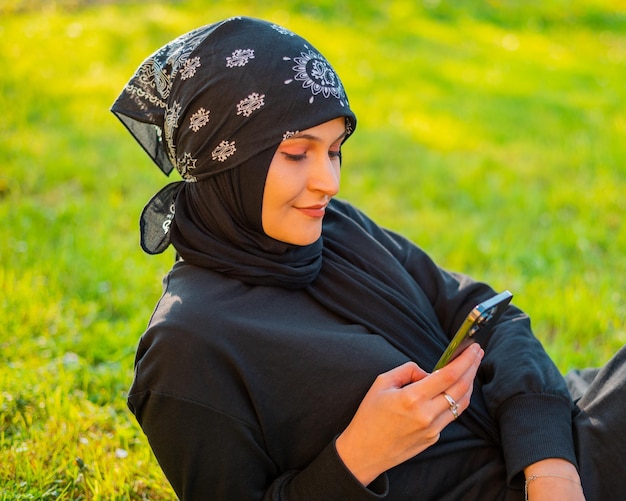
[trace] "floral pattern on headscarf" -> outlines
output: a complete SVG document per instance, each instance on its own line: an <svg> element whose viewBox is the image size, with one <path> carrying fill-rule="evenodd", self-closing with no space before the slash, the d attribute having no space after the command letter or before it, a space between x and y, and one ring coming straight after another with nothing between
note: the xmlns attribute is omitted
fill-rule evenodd
<svg viewBox="0 0 626 501"><path fill-rule="evenodd" d="M281 26L253 18L237 17L199 28L177 38L154 53L142 63L111 108L162 171L168 175L176 168L184 181L194 183L251 161L270 149L275 150L280 142L294 133L342 116L346 119L347 136L352 133L357 119L351 110L341 81L328 61L307 41ZM162 252L170 242L167 233L172 216L171 208L180 187L162 189L148 204L142 215L142 245L148 253Z"/></svg>

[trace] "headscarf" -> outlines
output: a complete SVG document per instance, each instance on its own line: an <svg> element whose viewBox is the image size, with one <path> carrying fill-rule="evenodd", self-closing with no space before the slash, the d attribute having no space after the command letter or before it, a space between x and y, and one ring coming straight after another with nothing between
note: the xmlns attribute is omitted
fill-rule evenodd
<svg viewBox="0 0 626 501"><path fill-rule="evenodd" d="M275 241L263 233L261 221L262 196L266 177L273 155L281 142L300 131L339 117L345 117L347 138L356 127L356 117L350 108L342 83L328 61L308 42L291 31L270 22L244 17L236 17L199 28L181 36L154 53L142 63L112 107L113 111L162 171L168 175L175 168L184 180L167 185L148 202L140 218L142 249L151 254L163 252L171 242L185 261L224 272L247 282L302 287L315 278L321 265L321 240L306 248Z"/></svg>

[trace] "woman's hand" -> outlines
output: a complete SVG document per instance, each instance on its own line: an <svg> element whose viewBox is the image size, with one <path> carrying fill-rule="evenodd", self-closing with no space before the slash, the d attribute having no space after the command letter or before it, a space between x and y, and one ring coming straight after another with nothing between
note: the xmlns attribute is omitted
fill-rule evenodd
<svg viewBox="0 0 626 501"><path fill-rule="evenodd" d="M556 458L549 458L530 465L524 471L527 483L527 499L531 501L584 501L585 499L578 472L575 466L565 460Z"/></svg>
<svg viewBox="0 0 626 501"><path fill-rule="evenodd" d="M367 485L382 473L418 454L438 441L441 430L455 418L444 392L457 402L459 416L469 405L475 376L484 352L475 342L447 366L431 374L426 373L414 363L410 362L379 375L365 396L351 422L343 433L336 440L336 450L346 466L363 485Z"/></svg>

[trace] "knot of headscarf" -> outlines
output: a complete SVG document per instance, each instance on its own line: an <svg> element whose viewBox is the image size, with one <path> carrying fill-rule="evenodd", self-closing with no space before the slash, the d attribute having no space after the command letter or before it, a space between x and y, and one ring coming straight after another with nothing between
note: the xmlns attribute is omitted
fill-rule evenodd
<svg viewBox="0 0 626 501"><path fill-rule="evenodd" d="M354 131L356 120L340 80L326 59L307 41L281 26L257 19L237 17L196 29L172 41L145 59L111 108L165 175L176 169L185 181L168 184L148 201L140 219L142 249L151 254L163 252L171 242L185 261L245 277L250 274L273 276L278 273L272 263L281 262L288 266L287 275L302 275L301 279L290 278L288 282L309 281L316 275L308 268L319 267L320 244L298 249L271 239L263 233L261 222L262 197L267 170L278 144L292 135L338 117L345 117L347 137ZM258 271L267 264L271 270ZM254 261L260 254L262 263ZM307 272L294 272L293 267Z"/></svg>

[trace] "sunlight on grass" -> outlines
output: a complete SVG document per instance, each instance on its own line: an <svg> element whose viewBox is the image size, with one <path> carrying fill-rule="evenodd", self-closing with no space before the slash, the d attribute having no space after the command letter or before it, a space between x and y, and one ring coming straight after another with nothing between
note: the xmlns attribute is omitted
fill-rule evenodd
<svg viewBox="0 0 626 501"><path fill-rule="evenodd" d="M0 370L0 499L174 499L173 495L125 403L136 344L160 292L160 279L172 263L173 254L146 257L138 247L138 217L144 203L167 181L107 110L127 80L146 56L182 32L231 15L253 15L284 24L313 41L339 71L359 120L358 132L345 146L341 196L356 203L378 222L411 237L445 267L467 273L515 293L517 304L530 313L537 333L562 370L601 363L626 342L626 200L626 120L623 112L626 99L626 16L603 0L528 2L469 0L460 4L443 0L382 2L366 1L254 1L100 2L11 0L0 3L0 103L4 112L0 125L0 312L6 320L0 328L0 347L5 362Z"/></svg>

